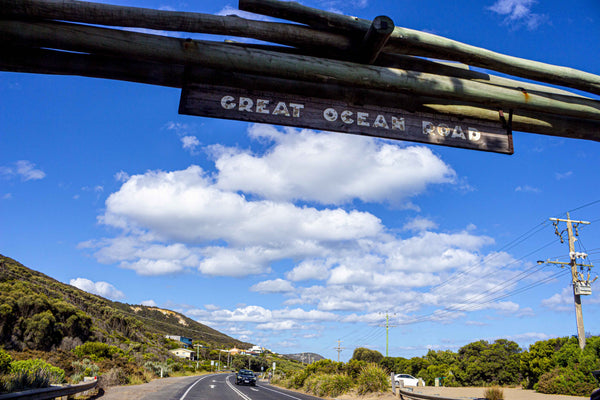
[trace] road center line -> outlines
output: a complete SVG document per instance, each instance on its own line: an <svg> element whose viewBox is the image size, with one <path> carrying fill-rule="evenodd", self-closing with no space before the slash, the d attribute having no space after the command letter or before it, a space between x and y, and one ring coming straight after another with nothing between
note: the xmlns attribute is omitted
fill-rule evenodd
<svg viewBox="0 0 600 400"><path fill-rule="evenodd" d="M229 375L226 379L226 384L237 394L245 400L252 400L252 399L235 387L233 385L229 380L230 376Z"/></svg>

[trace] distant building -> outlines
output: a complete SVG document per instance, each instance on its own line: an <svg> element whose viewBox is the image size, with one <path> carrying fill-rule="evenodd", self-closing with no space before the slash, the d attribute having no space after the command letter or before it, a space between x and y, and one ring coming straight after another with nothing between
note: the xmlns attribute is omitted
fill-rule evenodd
<svg viewBox="0 0 600 400"><path fill-rule="evenodd" d="M192 339L190 338L185 337L177 335L166 335L165 337L172 340L178 341L182 343L183 343L185 348L192 347Z"/></svg>
<svg viewBox="0 0 600 400"><path fill-rule="evenodd" d="M195 358L195 352L192 350L187 349L183 348L177 348L179 349L170 350L171 353L178 357L190 360L194 360Z"/></svg>
<svg viewBox="0 0 600 400"><path fill-rule="evenodd" d="M244 355L247 353L243 350L239 349L235 347L228 351L230 355Z"/></svg>
<svg viewBox="0 0 600 400"><path fill-rule="evenodd" d="M246 351L252 354L261 354L268 350L266 348L254 345L254 346Z"/></svg>

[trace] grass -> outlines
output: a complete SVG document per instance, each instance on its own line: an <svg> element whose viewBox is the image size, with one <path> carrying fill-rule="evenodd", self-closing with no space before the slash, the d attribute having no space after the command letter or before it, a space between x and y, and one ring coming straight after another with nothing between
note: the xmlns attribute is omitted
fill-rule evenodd
<svg viewBox="0 0 600 400"><path fill-rule="evenodd" d="M503 390L500 388L496 387L493 387L485 389L484 394L484 398L487 400L502 400L504 399Z"/></svg>

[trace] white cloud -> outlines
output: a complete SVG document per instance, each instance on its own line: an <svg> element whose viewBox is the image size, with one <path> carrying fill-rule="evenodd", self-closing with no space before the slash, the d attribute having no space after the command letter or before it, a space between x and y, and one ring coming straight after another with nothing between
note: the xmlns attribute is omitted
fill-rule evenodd
<svg viewBox="0 0 600 400"><path fill-rule="evenodd" d="M402 229L406 231L416 231L418 232L425 231L437 228L438 225L434 222L426 218L420 217L415 217L410 221L405 224Z"/></svg>
<svg viewBox="0 0 600 400"><path fill-rule="evenodd" d="M284 293L293 291L294 289L293 285L288 281L281 279L276 279L274 280L269 280L258 283L252 286L249 290L262 293Z"/></svg>
<svg viewBox="0 0 600 400"><path fill-rule="evenodd" d="M515 192L521 192L536 193L540 193L541 191L539 188L533 187L529 185L525 185L523 186L518 186L515 188Z"/></svg>
<svg viewBox="0 0 600 400"><path fill-rule="evenodd" d="M269 322L262 324L257 325L256 329L267 330L273 330L277 331L286 330L297 330L302 328L296 322L289 320L285 321Z"/></svg>
<svg viewBox="0 0 600 400"><path fill-rule="evenodd" d="M228 5L223 8L223 9L216 13L216 15L225 16L239 16L237 17L253 20L266 21L273 20L266 16L239 10Z"/></svg>
<svg viewBox="0 0 600 400"><path fill-rule="evenodd" d="M74 286L89 293L95 294L100 296L114 300L120 300L126 297L124 293L117 289L111 284L103 281L95 282L88 279L82 278L70 279L70 285Z"/></svg>
<svg viewBox="0 0 600 400"><path fill-rule="evenodd" d="M566 171L568 172L560 173L555 173L555 178L558 180L560 180L568 178L572 176L573 172L571 171Z"/></svg>
<svg viewBox="0 0 600 400"><path fill-rule="evenodd" d="M566 287L561 290L560 294L559 292L550 297L541 301L542 306L549 309L553 311L562 312L572 312L573 308L573 291L572 287Z"/></svg>
<svg viewBox="0 0 600 400"><path fill-rule="evenodd" d="M184 149L190 151L191 153L195 153L196 147L200 145L200 141L194 136L182 136L181 139L182 145Z"/></svg>
<svg viewBox="0 0 600 400"><path fill-rule="evenodd" d="M156 307L157 305L157 304L154 300L150 299L151 300L146 300L141 302L141 306L142 305L150 307Z"/></svg>
<svg viewBox="0 0 600 400"><path fill-rule="evenodd" d="M250 130L251 137L274 143L273 147L263 155L256 155L244 150L213 146L212 151L219 172L217 186L224 190L241 191L280 201L304 200L315 201L325 204L341 204L357 199L367 202L378 202L385 201L398 205L413 207L407 199L423 192L430 184L454 183L456 174L452 169L425 147L416 146L404 147L371 138L336 133L318 134L312 131L287 128L283 132L271 126L253 125Z"/></svg>
<svg viewBox="0 0 600 400"><path fill-rule="evenodd" d="M129 178L129 174L121 170L114 175L115 180L119 182L124 182L128 180Z"/></svg>
<svg viewBox="0 0 600 400"><path fill-rule="evenodd" d="M16 176L20 177L22 181L39 180L45 178L46 174L41 170L35 168L35 164L29 161L25 160L20 160L16 162L15 161L14 166L6 167L0 167L0 175L3 175L9 178Z"/></svg>
<svg viewBox="0 0 600 400"><path fill-rule="evenodd" d="M546 15L545 15L532 12L532 6L538 2L535 0L497 0L489 9L498 14L505 17L505 23L515 26L524 25L530 30L534 30L549 19Z"/></svg>
<svg viewBox="0 0 600 400"><path fill-rule="evenodd" d="M429 150L355 136L286 130L256 125L251 129L251 137L261 141L262 155L220 146L210 148L219 171L211 175L196 165L177 171L150 171L136 175L120 174L125 180L119 190L109 196L99 222L120 232L119 236L83 242L78 247L91 251L98 261L133 270L142 276L197 272L205 275L239 277L269 273L269 278L252 286L251 290L260 293L282 293L287 297L284 310L271 310L255 305L241 305L232 311L210 306L200 309L185 308L188 315L211 324L262 324L262 329L308 328L303 321L336 321L336 312L345 312L349 321L370 321L373 313L386 309L397 312L401 321L413 321L412 315L428 307L450 307L446 311L434 313L429 317L446 323L463 315L465 310L494 310L499 313L522 312L518 305L509 303L480 305L469 301L469 293L505 293L510 287L500 289L493 287L502 279L491 273L513 262L506 253L485 254L484 249L494 243L491 238L477 234L477 228L471 225L458 232L436 232L437 225L427 218L417 217L406 223L402 229L389 229L373 214L348 208L293 204L293 193L297 191L304 200L339 203L356 200L390 202L397 196L407 205L408 198L419 194L435 183L456 183L454 172ZM469 271L469 283L450 279L453 275ZM234 171L240 172L248 186L234 180ZM166 129L185 130L185 126L174 124Z"/></svg>
<svg viewBox="0 0 600 400"><path fill-rule="evenodd" d="M308 259L301 262L290 271L286 273L286 277L292 281L316 280L326 280L329 276L329 264L326 260L316 259Z"/></svg>

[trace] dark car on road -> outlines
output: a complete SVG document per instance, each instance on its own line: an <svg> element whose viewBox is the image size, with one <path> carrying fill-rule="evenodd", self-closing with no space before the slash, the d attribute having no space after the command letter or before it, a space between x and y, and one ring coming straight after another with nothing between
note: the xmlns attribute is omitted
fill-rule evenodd
<svg viewBox="0 0 600 400"><path fill-rule="evenodd" d="M253 372L253 371L245 369L240 369L236 375L236 385L246 384L249 385L256 386L257 379Z"/></svg>

